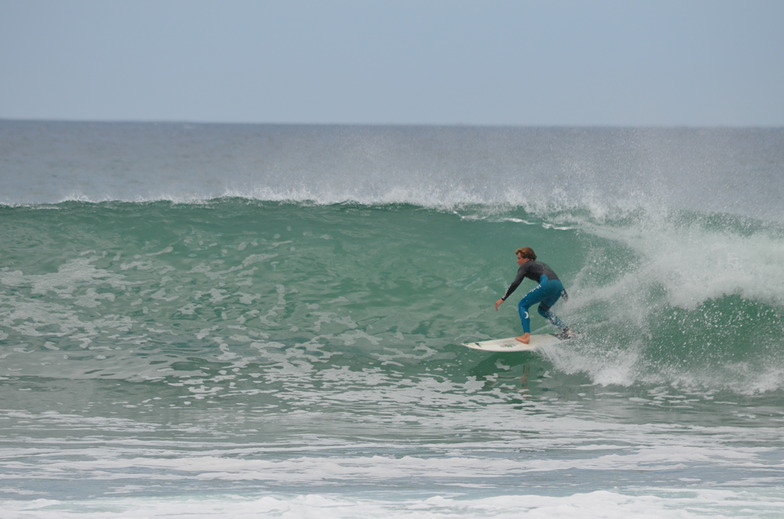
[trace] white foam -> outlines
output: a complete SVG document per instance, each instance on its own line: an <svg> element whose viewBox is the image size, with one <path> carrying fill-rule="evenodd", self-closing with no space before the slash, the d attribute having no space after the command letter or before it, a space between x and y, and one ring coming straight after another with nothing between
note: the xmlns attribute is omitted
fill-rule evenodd
<svg viewBox="0 0 784 519"><path fill-rule="evenodd" d="M784 496L759 490L701 489L685 491L678 488L666 489L639 489L633 492L600 490L592 492L566 494L561 496L538 495L523 491L511 494L468 499L460 495L436 495L388 499L356 498L338 494L264 495L254 496L234 495L127 498L64 501L41 499L29 501L9 500L0 503L4 510L4 517L11 519L34 516L41 519L98 518L170 518L185 517L192 519L222 517L245 518L274 517L289 518L318 517L324 519L365 519L369 517L383 517L391 519L442 519L458 517L478 517L498 519L550 519L554 517L565 519L700 519L709 516L716 519L773 516L784 512Z"/></svg>
<svg viewBox="0 0 784 519"><path fill-rule="evenodd" d="M589 230L596 235L623 243L639 255L640 266L626 276L621 277L606 289L631 294L642 291L645 285L658 284L666 289L670 303L675 306L691 309L712 298L729 295L738 295L746 299L784 306L784 237L762 229L748 235L742 228L729 227L729 223L719 228L711 228L701 221L684 222L675 215L649 215L635 223L625 226L606 226L588 225ZM736 220L736 225L742 225L741 220Z"/></svg>

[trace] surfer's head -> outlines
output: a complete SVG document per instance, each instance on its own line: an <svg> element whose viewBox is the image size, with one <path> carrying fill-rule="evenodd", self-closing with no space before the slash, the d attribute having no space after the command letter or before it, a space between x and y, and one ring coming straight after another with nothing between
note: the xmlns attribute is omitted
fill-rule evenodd
<svg viewBox="0 0 784 519"><path fill-rule="evenodd" d="M520 248L516 250L516 254L519 258L523 258L532 260L536 260L537 257L533 249L527 247L525 248Z"/></svg>

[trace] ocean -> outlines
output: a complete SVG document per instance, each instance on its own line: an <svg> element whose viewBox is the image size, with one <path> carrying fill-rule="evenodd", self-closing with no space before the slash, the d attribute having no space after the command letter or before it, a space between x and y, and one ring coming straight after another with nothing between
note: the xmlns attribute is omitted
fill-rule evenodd
<svg viewBox="0 0 784 519"><path fill-rule="evenodd" d="M0 515L4 518L248 517L391 518L778 518L784 516L784 129L422 127L38 122L0 121ZM581 338L531 353L484 353L464 348L461 343L521 334L516 303L534 284L527 280L498 312L493 306L516 275L515 249L529 246L559 274L571 296L553 309ZM532 312L533 332L556 331Z"/></svg>

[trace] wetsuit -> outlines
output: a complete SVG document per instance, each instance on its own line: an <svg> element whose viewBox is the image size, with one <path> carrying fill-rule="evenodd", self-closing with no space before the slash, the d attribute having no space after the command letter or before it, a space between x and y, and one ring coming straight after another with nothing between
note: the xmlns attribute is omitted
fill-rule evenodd
<svg viewBox="0 0 784 519"><path fill-rule="evenodd" d="M538 283L518 304L518 308L524 333L530 333L530 321L528 309L539 302L538 313L545 318L564 333L568 332L568 328L550 309L563 294L565 301L568 297L559 278L549 266L541 262L530 260L519 267L516 277L501 299L505 301L517 288L524 278L528 278Z"/></svg>

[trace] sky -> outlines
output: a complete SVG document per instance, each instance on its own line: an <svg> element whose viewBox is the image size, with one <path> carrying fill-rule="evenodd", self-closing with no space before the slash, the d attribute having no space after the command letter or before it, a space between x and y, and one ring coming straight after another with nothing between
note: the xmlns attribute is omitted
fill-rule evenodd
<svg viewBox="0 0 784 519"><path fill-rule="evenodd" d="M0 119L341 124L496 125L509 126L784 126L784 0L117 0L0 0Z"/></svg>

